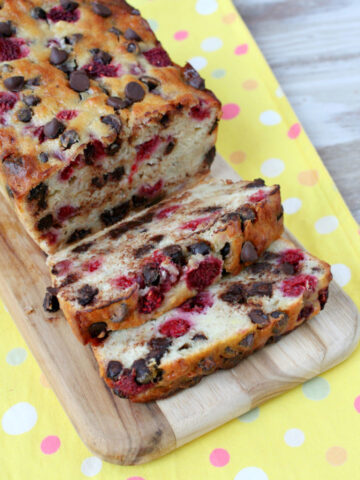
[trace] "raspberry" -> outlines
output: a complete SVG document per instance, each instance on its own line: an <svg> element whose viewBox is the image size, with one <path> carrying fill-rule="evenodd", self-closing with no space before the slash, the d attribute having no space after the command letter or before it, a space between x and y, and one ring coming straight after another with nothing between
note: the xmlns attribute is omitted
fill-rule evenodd
<svg viewBox="0 0 360 480"><path fill-rule="evenodd" d="M2 92L0 92L0 114L5 113L13 109L16 103L18 98L16 94L12 93Z"/></svg>
<svg viewBox="0 0 360 480"><path fill-rule="evenodd" d="M293 296L293 297L301 295L305 290L314 291L317 283L317 278L313 276L301 274L290 278L283 281L281 286L283 293L287 296Z"/></svg>
<svg viewBox="0 0 360 480"><path fill-rule="evenodd" d="M62 120L68 121L74 119L72 118L76 118L78 114L78 111L76 110L62 110L64 111L60 111L56 116L57 119Z"/></svg>
<svg viewBox="0 0 360 480"><path fill-rule="evenodd" d="M0 38L0 62L6 61L10 61L22 58L27 56L30 51L26 44L24 40L19 38Z"/></svg>
<svg viewBox="0 0 360 480"><path fill-rule="evenodd" d="M133 285L134 281L134 279L124 276L120 276L116 278L111 280L112 285L114 285L114 286L122 289L126 289Z"/></svg>
<svg viewBox="0 0 360 480"><path fill-rule="evenodd" d="M74 207L70 205L65 205L58 210L58 212L57 216L60 222L62 222L72 217L77 214L77 209Z"/></svg>
<svg viewBox="0 0 360 480"><path fill-rule="evenodd" d="M54 232L48 232L40 237L44 240L50 245L52 245L56 243L57 239L57 234Z"/></svg>
<svg viewBox="0 0 360 480"><path fill-rule="evenodd" d="M313 313L314 309L312 305L306 305L300 312L299 317L298 315L297 321L301 321L302 319L306 319L305 320Z"/></svg>
<svg viewBox="0 0 360 480"><path fill-rule="evenodd" d="M189 330L191 326L188 320L181 318L174 318L167 321L160 326L159 330L161 334L167 337L176 338L180 337L186 334Z"/></svg>
<svg viewBox="0 0 360 480"><path fill-rule="evenodd" d="M105 65L99 62L92 62L82 67L82 70L84 70L90 78L94 79L100 77L118 77L119 71L119 66L115 65L110 65L112 64Z"/></svg>
<svg viewBox="0 0 360 480"><path fill-rule="evenodd" d="M146 295L145 295L139 299L139 310L141 313L148 314L152 312L160 306L163 301L164 297L163 295L157 287L151 287Z"/></svg>
<svg viewBox="0 0 360 480"><path fill-rule="evenodd" d="M168 207L161 210L156 214L156 218L161 219L165 218L169 218L172 214L174 212L179 208L180 208L180 205L173 205L175 206Z"/></svg>
<svg viewBox="0 0 360 480"><path fill-rule="evenodd" d="M149 63L157 67L164 67L172 65L171 59L170 58L165 50L161 47L157 47L143 53L146 59L147 59Z"/></svg>
<svg viewBox="0 0 360 480"><path fill-rule="evenodd" d="M157 135L148 141L135 147L137 152L135 161L131 168L131 170L128 179L130 185L134 175L137 171L140 163L145 160L151 157L151 156L157 148L160 143L161 138Z"/></svg>
<svg viewBox="0 0 360 480"><path fill-rule="evenodd" d="M72 264L73 263L69 260L64 260L55 264L55 265L52 270L52 272L53 274L62 276L68 273L69 270Z"/></svg>
<svg viewBox="0 0 360 480"><path fill-rule="evenodd" d="M45 140L44 127L42 126L38 127L34 127L36 128L32 129L32 134L36 137L37 137L40 144L42 144Z"/></svg>
<svg viewBox="0 0 360 480"><path fill-rule="evenodd" d="M199 291L204 289L212 284L215 279L221 274L222 266L222 261L214 257L209 257L200 262L197 268L190 270L187 274L186 279L186 283L189 289L194 289Z"/></svg>
<svg viewBox="0 0 360 480"><path fill-rule="evenodd" d="M154 196L161 190L163 185L163 181L161 179L152 186L148 184L142 185L139 190L138 195L148 198L150 198Z"/></svg>
<svg viewBox="0 0 360 480"><path fill-rule="evenodd" d="M200 103L190 109L190 116L195 119L201 121L205 119L210 117L210 109L206 107L204 107L204 102L200 100Z"/></svg>
<svg viewBox="0 0 360 480"><path fill-rule="evenodd" d="M84 263L82 267L82 269L91 273L99 269L102 264L102 260L100 259L95 259Z"/></svg>
<svg viewBox="0 0 360 480"><path fill-rule="evenodd" d="M73 175L74 171L74 162L70 162L69 165L62 170L59 175L60 179L60 180L65 181L69 180Z"/></svg>
<svg viewBox="0 0 360 480"><path fill-rule="evenodd" d="M68 22L73 23L79 20L80 16L80 12L77 8L71 11L66 10L61 6L56 6L51 9L47 15L47 18L51 20L52 22L56 23L60 21L64 21Z"/></svg>
<svg viewBox="0 0 360 480"><path fill-rule="evenodd" d="M137 383L135 378L136 374L135 370L131 371L128 369L124 369L123 373L119 379L114 383L114 388L117 394L126 398L127 398L133 395L136 395L147 390L151 386L151 382L147 384L143 384L141 385Z"/></svg>
<svg viewBox="0 0 360 480"><path fill-rule="evenodd" d="M195 297L191 298L182 304L179 308L181 311L185 312L198 313L202 313L205 309L213 307L214 300L212 296L209 292L204 291L196 295Z"/></svg>
<svg viewBox="0 0 360 480"><path fill-rule="evenodd" d="M283 253L281 256L280 262L283 263L289 263L295 266L297 266L299 262L303 260L304 259L304 255L302 251L298 249L290 249Z"/></svg>
<svg viewBox="0 0 360 480"><path fill-rule="evenodd" d="M255 193L254 194L250 196L249 200L252 202L259 202L263 200L266 196L265 192L261 189Z"/></svg>
<svg viewBox="0 0 360 480"><path fill-rule="evenodd" d="M206 222L210 219L211 219L211 216L206 216L208 217L204 217L200 218L187 222L180 227L182 229L189 229L193 231L201 224L205 223Z"/></svg>

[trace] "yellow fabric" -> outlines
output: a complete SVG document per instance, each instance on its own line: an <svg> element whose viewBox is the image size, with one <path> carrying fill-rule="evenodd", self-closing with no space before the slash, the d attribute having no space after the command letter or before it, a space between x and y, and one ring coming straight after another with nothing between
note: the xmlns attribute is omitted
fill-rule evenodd
<svg viewBox="0 0 360 480"><path fill-rule="evenodd" d="M1 306L2 325L0 351L0 418L1 479L59 480L92 477L98 479L193 480L206 479L267 480L285 480L354 479L360 477L360 390L359 349L343 364L318 378L269 402L242 418L237 419L168 455L144 466L126 467L111 465L94 458L77 435L5 309ZM347 209L332 180L320 160L251 36L229 0L138 0L133 2L151 22L158 36L179 64L191 59L200 68L209 88L213 89L223 103L225 117L220 126L218 150L243 178L250 179L261 176L268 182L281 183L286 225L309 250L332 264L334 274L359 307L360 251L358 227Z"/></svg>

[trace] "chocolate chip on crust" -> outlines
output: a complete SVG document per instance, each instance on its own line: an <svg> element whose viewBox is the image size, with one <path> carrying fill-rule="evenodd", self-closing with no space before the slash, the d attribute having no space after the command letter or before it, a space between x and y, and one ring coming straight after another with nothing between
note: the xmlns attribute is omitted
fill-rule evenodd
<svg viewBox="0 0 360 480"><path fill-rule="evenodd" d="M256 188L260 187L265 186L265 183L263 179L259 178L258 178L254 180L253 181L248 183L244 188L247 189L252 188Z"/></svg>
<svg viewBox="0 0 360 480"><path fill-rule="evenodd" d="M231 247L229 242L226 242L220 251L220 252L221 255L224 261L226 257L227 257L230 252Z"/></svg>
<svg viewBox="0 0 360 480"><path fill-rule="evenodd" d="M52 47L50 55L50 63L54 65L58 65L63 63L68 59L69 55L65 50L60 49L56 47Z"/></svg>
<svg viewBox="0 0 360 480"><path fill-rule="evenodd" d="M115 27L111 27L109 30L109 32L114 34L119 38L122 34L122 33L119 29Z"/></svg>
<svg viewBox="0 0 360 480"><path fill-rule="evenodd" d="M145 75L141 77L138 79L148 87L149 91L151 91L158 87L161 83L160 80L150 76Z"/></svg>
<svg viewBox="0 0 360 480"><path fill-rule="evenodd" d="M90 81L88 77L85 72L81 71L73 71L70 75L70 80L69 82L72 89L77 92L83 92L89 89L90 85Z"/></svg>
<svg viewBox="0 0 360 480"><path fill-rule="evenodd" d="M265 327L266 326L270 323L269 316L266 314L260 309L252 309L248 314L252 322L256 324L261 328Z"/></svg>
<svg viewBox="0 0 360 480"><path fill-rule="evenodd" d="M8 91L16 92L21 91L24 87L25 83L25 80L23 76L12 76L14 77L9 77L4 80L4 85Z"/></svg>
<svg viewBox="0 0 360 480"><path fill-rule="evenodd" d="M112 107L116 110L123 109L128 107L131 105L131 101L130 101L127 99L123 99L119 97L114 96L110 96L107 100L106 104Z"/></svg>
<svg viewBox="0 0 360 480"><path fill-rule="evenodd" d="M31 11L31 17L35 19L46 20L47 16L46 12L40 7L34 7Z"/></svg>
<svg viewBox="0 0 360 480"><path fill-rule="evenodd" d="M107 366L106 372L106 376L110 379L114 381L118 380L119 376L121 373L123 369L123 365L118 361L110 361Z"/></svg>
<svg viewBox="0 0 360 480"><path fill-rule="evenodd" d="M124 32L124 36L127 40L142 41L142 39L135 31L130 28L129 28Z"/></svg>
<svg viewBox="0 0 360 480"><path fill-rule="evenodd" d="M73 144L80 142L80 138L78 134L75 130L67 130L62 134L60 138L60 142L62 146L65 150L70 148Z"/></svg>
<svg viewBox="0 0 360 480"><path fill-rule="evenodd" d="M145 91L141 85L137 82L132 81L127 84L125 88L125 94L128 100L132 102L137 102L142 101L145 95Z"/></svg>
<svg viewBox="0 0 360 480"><path fill-rule="evenodd" d="M190 63L187 63L184 68L183 71L183 76L186 83L194 88L202 90L205 88L205 84L204 80L199 74L192 66Z"/></svg>
<svg viewBox="0 0 360 480"><path fill-rule="evenodd" d="M272 329L272 333L276 335L277 335L281 334L286 326L287 326L289 318L288 314L285 312L279 311L275 311L270 314L272 318L276 318L276 322Z"/></svg>
<svg viewBox="0 0 360 480"><path fill-rule="evenodd" d="M91 304L96 296L99 292L99 289L91 286L87 284L86 284L77 291L78 295L77 299L78 303L82 306L85 306ZM97 324L92 324L95 325Z"/></svg>
<svg viewBox="0 0 360 480"><path fill-rule="evenodd" d="M258 255L256 250L254 246L251 241L247 241L243 244L241 252L240 259L242 263L253 262L257 260L258 259Z"/></svg>
<svg viewBox="0 0 360 480"><path fill-rule="evenodd" d="M254 342L254 335L255 334L251 333L247 335L239 342L240 347L241 346L247 348L251 348Z"/></svg>
<svg viewBox="0 0 360 480"><path fill-rule="evenodd" d="M17 116L18 120L24 123L27 123L31 121L33 113L31 109L27 107L21 109L17 112Z"/></svg>
<svg viewBox="0 0 360 480"><path fill-rule="evenodd" d="M76 9L79 5L78 3L70 0L60 0L60 3L64 10L70 12L71 12Z"/></svg>
<svg viewBox="0 0 360 480"><path fill-rule="evenodd" d="M106 6L98 2L92 2L92 9L94 13L104 18L106 18L112 15L112 13L110 9Z"/></svg>
<svg viewBox="0 0 360 480"><path fill-rule="evenodd" d="M101 118L101 122L113 128L117 134L120 132L122 125L120 118L115 115L107 115L102 117Z"/></svg>
<svg viewBox="0 0 360 480"><path fill-rule="evenodd" d="M44 125L44 133L45 137L51 139L55 139L65 130L65 126L59 121L55 118L53 118L53 119Z"/></svg>
<svg viewBox="0 0 360 480"><path fill-rule="evenodd" d="M55 293L58 290L51 287L48 287L44 298L43 305L44 310L51 313L57 312L60 308L58 300Z"/></svg>
<svg viewBox="0 0 360 480"><path fill-rule="evenodd" d="M107 331L107 324L104 322L97 322L92 324L88 327L88 331L92 339L93 338L102 339L106 338L108 332Z"/></svg>
<svg viewBox="0 0 360 480"><path fill-rule="evenodd" d="M41 101L41 100L38 96L34 95L26 95L28 96L24 96L22 99L25 104L30 107L38 105Z"/></svg>
<svg viewBox="0 0 360 480"><path fill-rule="evenodd" d="M9 21L5 22L0 22L0 37L9 37L12 35L12 31L11 22Z"/></svg>

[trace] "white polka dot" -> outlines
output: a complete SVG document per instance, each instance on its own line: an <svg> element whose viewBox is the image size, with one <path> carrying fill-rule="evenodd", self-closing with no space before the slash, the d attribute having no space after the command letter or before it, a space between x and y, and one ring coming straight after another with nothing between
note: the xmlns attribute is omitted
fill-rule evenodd
<svg viewBox="0 0 360 480"><path fill-rule="evenodd" d="M208 15L214 13L218 8L217 0L197 0L196 5L196 10L199 14L204 15Z"/></svg>
<svg viewBox="0 0 360 480"><path fill-rule="evenodd" d="M18 347L13 349L8 352L6 356L6 360L9 365L15 366L19 365L24 362L27 356L27 351L23 348Z"/></svg>
<svg viewBox="0 0 360 480"><path fill-rule="evenodd" d="M305 439L305 436L303 432L299 429L294 428L292 429L287 430L284 436L284 440L287 445L291 447L298 447L302 445Z"/></svg>
<svg viewBox="0 0 360 480"><path fill-rule="evenodd" d="M270 158L263 162L261 166L261 170L262 174L268 177L275 177L281 174L285 168L284 162L281 160L277 158Z"/></svg>
<svg viewBox="0 0 360 480"><path fill-rule="evenodd" d="M272 110L268 110L261 113L259 119L262 124L269 126L271 126L279 124L282 120L281 116L276 112Z"/></svg>
<svg viewBox="0 0 360 480"><path fill-rule="evenodd" d="M153 19L147 19L148 22L151 28L154 32L157 31L159 26L157 21Z"/></svg>
<svg viewBox="0 0 360 480"><path fill-rule="evenodd" d="M325 216L317 220L315 224L315 228L319 234L327 234L331 233L338 228L339 223L337 218L334 216Z"/></svg>
<svg viewBox="0 0 360 480"><path fill-rule="evenodd" d="M235 480L268 480L268 477L265 472L261 469L257 467L255 467L249 466L251 467L246 467L239 471L236 475L234 479Z"/></svg>
<svg viewBox="0 0 360 480"><path fill-rule="evenodd" d="M280 98L284 96L284 93L281 87L282 86L279 86L276 91L276 93L275 91L277 97Z"/></svg>
<svg viewBox="0 0 360 480"><path fill-rule="evenodd" d="M198 56L190 59L189 62L195 69L199 71L206 66L208 62L207 62L206 58L199 56Z"/></svg>
<svg viewBox="0 0 360 480"><path fill-rule="evenodd" d="M287 214L293 214L297 212L301 207L302 206L302 202L299 198L293 197L284 200L283 204L284 212Z"/></svg>
<svg viewBox="0 0 360 480"><path fill-rule="evenodd" d="M30 404L26 402L21 402L14 405L6 411L2 418L2 427L5 432L10 435L17 435L25 433L32 429L35 425L37 421L37 413L35 408Z"/></svg>
<svg viewBox="0 0 360 480"><path fill-rule="evenodd" d="M221 48L223 44L223 42L220 38L216 37L209 37L202 41L201 46L202 50L209 52L215 51Z"/></svg>
<svg viewBox="0 0 360 480"><path fill-rule="evenodd" d="M343 264L333 264L331 267L331 271L334 277L334 280L342 287L346 285L351 279L351 271L349 267Z"/></svg>
<svg viewBox="0 0 360 480"><path fill-rule="evenodd" d="M92 477L96 475L101 471L102 467L102 461L98 457L92 456L94 457L89 457L85 459L82 463L81 467L81 471L84 475L88 477Z"/></svg>

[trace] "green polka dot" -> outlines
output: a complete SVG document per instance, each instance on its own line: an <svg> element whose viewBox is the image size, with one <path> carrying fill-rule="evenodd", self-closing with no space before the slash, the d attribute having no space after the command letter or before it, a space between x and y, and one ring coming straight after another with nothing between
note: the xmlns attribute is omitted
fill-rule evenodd
<svg viewBox="0 0 360 480"><path fill-rule="evenodd" d="M219 78L223 78L225 76L226 72L226 70L222 69L217 69L215 70L211 73L212 77L219 79Z"/></svg>
<svg viewBox="0 0 360 480"><path fill-rule="evenodd" d="M23 348L15 348L11 350L7 353L6 359L7 363L12 366L16 366L19 365L24 362L27 356L27 351Z"/></svg>
<svg viewBox="0 0 360 480"><path fill-rule="evenodd" d="M317 401L325 398L329 395L330 391L330 386L328 382L324 378L320 377L316 377L306 382L302 386L302 390L306 398Z"/></svg>
<svg viewBox="0 0 360 480"><path fill-rule="evenodd" d="M147 20L151 28L154 32L158 30L159 25L157 21L153 19L149 19Z"/></svg>
<svg viewBox="0 0 360 480"><path fill-rule="evenodd" d="M257 407L253 409L239 417L238 418L240 421L245 423L249 423L254 421L259 417L260 411L258 407Z"/></svg>

